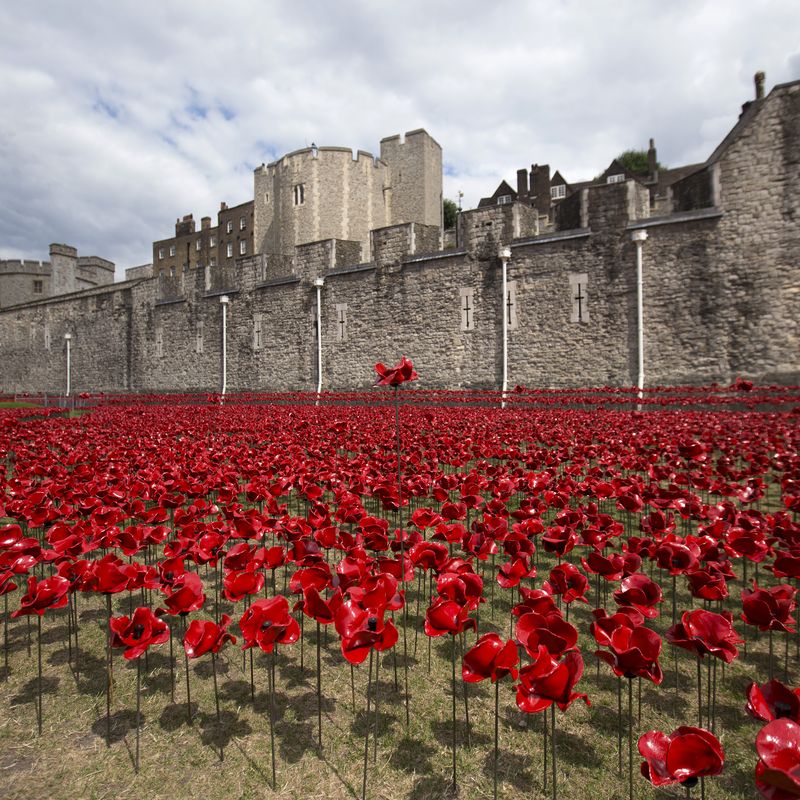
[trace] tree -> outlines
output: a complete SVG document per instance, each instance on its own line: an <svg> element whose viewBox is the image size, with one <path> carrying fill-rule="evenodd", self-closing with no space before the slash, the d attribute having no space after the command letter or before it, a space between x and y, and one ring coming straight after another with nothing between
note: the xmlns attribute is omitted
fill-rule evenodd
<svg viewBox="0 0 800 800"><path fill-rule="evenodd" d="M453 200L445 198L443 201L443 222L445 230L455 227L458 210L456 203Z"/></svg>
<svg viewBox="0 0 800 800"><path fill-rule="evenodd" d="M633 174L645 174L649 172L648 158L648 154L646 150L639 150L629 149L618 155L615 159L629 172ZM656 162L656 169L661 170L666 168L658 162Z"/></svg>

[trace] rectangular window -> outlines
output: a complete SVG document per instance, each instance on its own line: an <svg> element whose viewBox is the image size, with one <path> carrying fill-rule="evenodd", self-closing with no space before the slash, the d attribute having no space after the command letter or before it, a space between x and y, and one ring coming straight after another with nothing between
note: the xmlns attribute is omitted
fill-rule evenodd
<svg viewBox="0 0 800 800"><path fill-rule="evenodd" d="M298 184L293 187L294 203L295 206L304 205L304 184Z"/></svg>
<svg viewBox="0 0 800 800"><path fill-rule="evenodd" d="M561 199L565 198L566 194L566 184L560 184L551 187L550 191L551 195L551 199Z"/></svg>
<svg viewBox="0 0 800 800"><path fill-rule="evenodd" d="M51 340L50 329L49 324L45 323L44 328L44 348L49 351L51 348Z"/></svg>
<svg viewBox="0 0 800 800"><path fill-rule="evenodd" d="M459 291L459 297L461 321L461 331L469 331L474 330L475 326L474 321L474 288L461 288Z"/></svg>
<svg viewBox="0 0 800 800"><path fill-rule="evenodd" d="M169 248L169 253L170 257L174 257L176 253L176 246L172 244Z"/></svg>
<svg viewBox="0 0 800 800"><path fill-rule="evenodd" d="M258 313L253 316L253 351L260 351L263 345L262 338L262 315Z"/></svg>
<svg viewBox="0 0 800 800"><path fill-rule="evenodd" d="M516 330L518 325L517 316L517 303L516 290L517 286L516 281L509 281L507 285L507 292L505 304L505 311L507 322L508 330Z"/></svg>
<svg viewBox="0 0 800 800"><path fill-rule="evenodd" d="M214 267L217 265L217 261L216 257L211 256L209 262L209 266Z"/></svg>
<svg viewBox="0 0 800 800"><path fill-rule="evenodd" d="M613 174L607 176L607 184L621 183L625 181L625 174Z"/></svg>
<svg viewBox="0 0 800 800"><path fill-rule="evenodd" d="M155 332L155 351L156 357L163 357L163 331L161 326L157 326Z"/></svg>
<svg viewBox="0 0 800 800"><path fill-rule="evenodd" d="M233 244L234 243L230 242L226 244L226 254L228 258L232 257L233 255Z"/></svg>
<svg viewBox="0 0 800 800"><path fill-rule="evenodd" d="M43 294L43 281L35 279L33 281L33 294Z"/></svg>
<svg viewBox="0 0 800 800"><path fill-rule="evenodd" d="M229 234L233 232L233 222L232 220L228 220L226 224L226 232Z"/></svg>
<svg viewBox="0 0 800 800"><path fill-rule="evenodd" d="M247 251L247 244L246 240L241 240L239 243L239 254L241 255L245 255Z"/></svg>
<svg viewBox="0 0 800 800"><path fill-rule="evenodd" d="M242 216L241 218L240 216L240 223L239 227L241 231L246 229L246 217Z"/></svg>
<svg viewBox="0 0 800 800"><path fill-rule="evenodd" d="M196 241L196 251L198 251L198 253L201 249L201 241L202 240L198 239Z"/></svg>
<svg viewBox="0 0 800 800"><path fill-rule="evenodd" d="M209 242L209 246L213 248L214 246L215 248L217 243L216 239L216 235L212 235L210 238Z"/></svg>
<svg viewBox="0 0 800 800"><path fill-rule="evenodd" d="M201 355L204 351L203 335L204 333L204 324L203 320L198 320L196 324L196 353Z"/></svg>
<svg viewBox="0 0 800 800"><path fill-rule="evenodd" d="M498 198L497 203L500 205L513 203L513 197L510 195L504 195L499 197Z"/></svg>
<svg viewBox="0 0 800 800"><path fill-rule="evenodd" d="M347 342L347 304L336 304L335 308L336 318L336 341L343 342Z"/></svg>
<svg viewBox="0 0 800 800"><path fill-rule="evenodd" d="M571 311L570 322L575 323L589 323L588 297L587 287L588 285L588 275L585 273L572 273L568 275L571 303Z"/></svg>
<svg viewBox="0 0 800 800"><path fill-rule="evenodd" d="M158 256L159 260L163 260L165 256L165 249L164 247L160 247L158 251Z"/></svg>
<svg viewBox="0 0 800 800"><path fill-rule="evenodd" d="M170 278L175 278L176 274L176 270L175 266L171 266L170 269Z"/></svg>

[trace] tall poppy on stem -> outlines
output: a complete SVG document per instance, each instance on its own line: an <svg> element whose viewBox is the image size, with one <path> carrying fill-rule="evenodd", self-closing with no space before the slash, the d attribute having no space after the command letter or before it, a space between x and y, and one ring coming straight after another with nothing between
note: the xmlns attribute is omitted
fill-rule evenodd
<svg viewBox="0 0 800 800"><path fill-rule="evenodd" d="M402 514L403 506L402 481L401 442L399 391L400 385L417 379L418 375L414 369L411 360L402 355L401 361L393 368L388 368L380 362L375 364L375 369L378 376L375 385L380 386L392 386L394 390L397 476L398 511L398 527L401 533L400 560L401 565L405 565L405 538L403 534ZM410 702L408 686L408 669L407 638L408 616L407 604L403 606L403 648L405 711L407 732L410 724Z"/></svg>
<svg viewBox="0 0 800 800"><path fill-rule="evenodd" d="M277 644L290 644L296 642L300 636L299 624L290 614L287 599L282 594L271 598L254 601L240 619L239 626L245 641L244 650L257 645L263 652L272 654L270 669L269 698L269 711L273 789L276 789L276 767L274 733L275 650Z"/></svg>
<svg viewBox="0 0 800 800"><path fill-rule="evenodd" d="M516 687L516 698L517 706L526 713L536 713L551 708L551 728L552 794L553 800L557 800L557 777L555 732L556 728L555 705L565 712L576 699L583 699L588 706L590 703L586 694L573 692L573 689L583 674L584 664L581 654L576 650L568 651L561 661L548 652L544 645L540 645L534 662L519 671L520 684ZM546 786L546 759L545 761L545 781ZM548 746L545 740L545 753Z"/></svg>
<svg viewBox="0 0 800 800"><path fill-rule="evenodd" d="M756 786L763 797L769 800L789 800L800 797L800 724L788 718L779 718L768 723L759 733L756 738L756 749L759 759L756 766L755 775Z"/></svg>
<svg viewBox="0 0 800 800"><path fill-rule="evenodd" d="M516 645L512 640L504 642L496 633L487 633L480 637L477 643L463 655L462 677L465 682L478 682L489 678L495 683L495 707L493 779L494 783L494 798L497 799L497 769L499 750L499 680L509 673L515 681L517 674L516 664L520 661Z"/></svg>
<svg viewBox="0 0 800 800"><path fill-rule="evenodd" d="M193 620L185 633L183 642L186 658L197 658L209 652L211 653L217 724L221 725L221 718L217 676L216 657L226 642L236 643L236 637L227 631L231 619L228 615L223 614L218 624L212 621ZM224 753L222 745L220 745L220 759L224 761Z"/></svg>
<svg viewBox="0 0 800 800"><path fill-rule="evenodd" d="M38 668L37 691L37 716L38 734L42 734L43 724L42 701L42 668L41 645L41 617L48 608L56 609L67 605L68 601L69 581L58 575L39 581L33 576L28 577L28 592L22 597L20 608L13 613L13 617L33 614L37 615L37 652Z"/></svg>
<svg viewBox="0 0 800 800"><path fill-rule="evenodd" d="M136 733L135 772L139 773L140 709L141 656L151 645L165 643L170 636L169 627L148 608L138 607L131 617L124 616L112 617L110 624L112 635L111 647L125 647L124 658L128 660L136 659L137 669L136 710Z"/></svg>
<svg viewBox="0 0 800 800"><path fill-rule="evenodd" d="M425 632L430 638L450 634L452 638L452 738L452 792L455 796L457 790L456 731L456 635L470 627L474 629L476 625L475 620L469 617L469 605L461 605L457 602L440 597L428 608L424 625Z"/></svg>

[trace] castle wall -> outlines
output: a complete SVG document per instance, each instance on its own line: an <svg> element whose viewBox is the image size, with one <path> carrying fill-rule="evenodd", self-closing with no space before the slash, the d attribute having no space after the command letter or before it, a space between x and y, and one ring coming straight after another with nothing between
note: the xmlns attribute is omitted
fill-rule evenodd
<svg viewBox="0 0 800 800"><path fill-rule="evenodd" d="M394 363L403 353L414 359L422 387L500 387L503 314L508 318L509 386L633 385L637 378L636 250L630 234L643 228L649 235L642 248L643 266L646 385L729 382L739 375L770 382L800 383L797 313L800 187L800 84L776 88L726 140L707 167L714 204L652 218L647 188L633 181L590 187L569 201L556 230L541 231L535 210L520 202L460 213L458 249L438 251L439 226L413 222L377 227L363 241L338 221L333 235L310 240L288 253L258 254L215 269L191 271L172 280L144 279L0 310L0 391L56 391L64 386L64 332L73 334L73 390L217 391L221 388L222 296L227 296L228 390L314 390L317 382L316 279L322 277L323 388L366 388L374 382L374 362ZM357 177L362 169L383 171L370 159L321 150L317 157ZM320 181L319 161L303 151L281 190L309 171ZM508 295L503 297L499 246L510 246ZM329 225L310 216L303 237Z"/></svg>

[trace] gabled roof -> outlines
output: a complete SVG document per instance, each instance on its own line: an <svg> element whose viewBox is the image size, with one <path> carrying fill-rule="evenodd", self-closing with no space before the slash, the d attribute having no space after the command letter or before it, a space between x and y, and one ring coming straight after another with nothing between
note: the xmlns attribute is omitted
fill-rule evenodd
<svg viewBox="0 0 800 800"><path fill-rule="evenodd" d="M478 207L481 207L489 205L494 205L499 197L504 196L510 196L515 199L517 198L517 192L503 179L493 194L487 198L482 198L479 202Z"/></svg>

